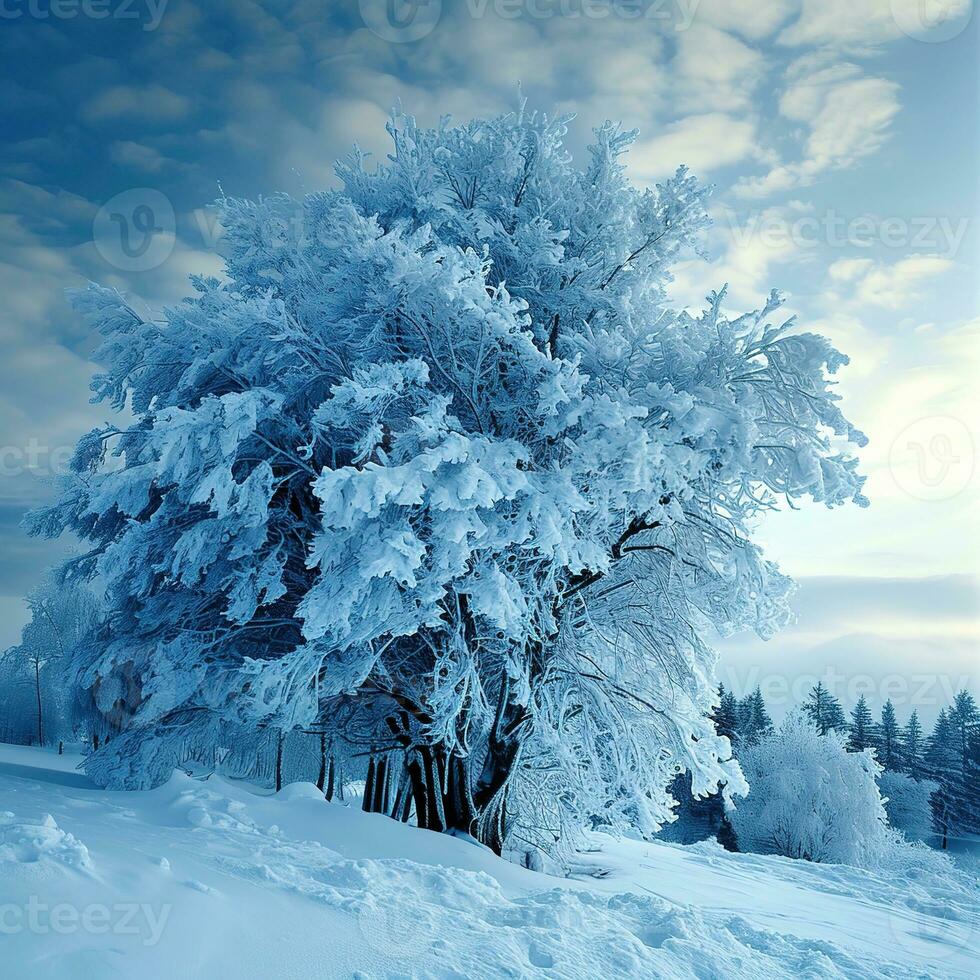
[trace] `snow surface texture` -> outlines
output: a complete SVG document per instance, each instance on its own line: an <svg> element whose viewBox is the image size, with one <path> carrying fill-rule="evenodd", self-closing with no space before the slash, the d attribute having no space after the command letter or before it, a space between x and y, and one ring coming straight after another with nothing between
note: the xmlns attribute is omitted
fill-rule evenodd
<svg viewBox="0 0 980 980"><path fill-rule="evenodd" d="M714 844L684 846L595 837L596 851L582 855L572 879L526 871L463 839L418 830L323 799L310 784L293 784L276 796L217 777L202 779L179 773L155 791L102 792L71 770L79 757L0 745L0 974L5 979L197 978L446 977L617 977L720 978L841 977L969 977L980 957L977 898L969 878L953 871L944 881L893 880L842 866L818 865L769 856L729 854Z"/></svg>

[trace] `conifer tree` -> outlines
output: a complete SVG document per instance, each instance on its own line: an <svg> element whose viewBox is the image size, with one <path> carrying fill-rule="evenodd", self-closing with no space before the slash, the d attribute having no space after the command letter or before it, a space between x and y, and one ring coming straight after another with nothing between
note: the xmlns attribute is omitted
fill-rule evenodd
<svg viewBox="0 0 980 980"><path fill-rule="evenodd" d="M851 712L851 723L849 727L848 747L849 751L862 751L868 748L874 747L873 726L873 717L863 694Z"/></svg>
<svg viewBox="0 0 980 980"><path fill-rule="evenodd" d="M760 687L757 686L754 692L743 699L739 704L739 718L738 729L741 743L745 745L752 745L773 730L773 725L765 704Z"/></svg>
<svg viewBox="0 0 980 980"><path fill-rule="evenodd" d="M907 723L902 733L902 760L904 771L915 780L923 778L923 732L915 710L913 710Z"/></svg>
<svg viewBox="0 0 980 980"><path fill-rule="evenodd" d="M927 776L937 784L937 788L930 797L934 830L940 837L942 849L947 849L948 839L953 826L955 811L954 801L955 791L955 764L957 760L953 739L954 730L946 709L942 709L938 717L928 743L925 755L925 769Z"/></svg>
<svg viewBox="0 0 980 980"><path fill-rule="evenodd" d="M725 689L724 684L719 684L719 704L713 715L716 732L720 735L727 737L734 746L738 737L738 703L733 693Z"/></svg>
<svg viewBox="0 0 980 980"><path fill-rule="evenodd" d="M813 723L819 734L824 735L833 730L841 731L847 728L846 722L840 702L819 682L812 688L803 706L803 710Z"/></svg>
<svg viewBox="0 0 980 980"><path fill-rule="evenodd" d="M880 732L878 740L879 750L879 760L885 769L898 771L901 767L900 759L899 727L897 721L894 707L892 701L888 698L882 709Z"/></svg>
<svg viewBox="0 0 980 980"><path fill-rule="evenodd" d="M980 722L980 717L975 700L965 689L956 694L953 705L948 714L954 748L959 757L961 772L965 772L968 758L971 734Z"/></svg>

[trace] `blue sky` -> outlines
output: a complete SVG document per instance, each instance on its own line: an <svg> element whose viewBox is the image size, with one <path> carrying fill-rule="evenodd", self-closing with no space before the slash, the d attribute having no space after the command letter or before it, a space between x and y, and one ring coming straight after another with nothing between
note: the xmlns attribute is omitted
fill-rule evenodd
<svg viewBox="0 0 980 980"><path fill-rule="evenodd" d="M684 162L715 189L706 261L692 256L678 267L672 291L678 305L691 305L727 280L732 309L755 308L772 286L783 290L803 326L829 334L853 360L840 379L847 412L872 439L863 456L872 508L778 514L761 531L768 548L801 583L798 626L763 647L751 640L725 641L726 663L737 686L831 670L872 677L871 701L879 701L884 676L929 673L953 682L977 671L977 402L978 22L969 0L637 0L431 0L407 9L403 0L346 2L266 0L1 0L0 37L5 93L0 154L0 310L5 354L0 368L0 647L14 640L24 617L21 597L63 547L27 539L17 527L26 508L45 498L74 438L107 416L86 400L93 340L65 306L62 290L91 279L119 287L150 309L181 297L189 272L219 272L214 230L203 208L218 192L251 197L283 190L296 194L333 184L332 162L355 142L379 156L386 151L385 119L396 98L424 122L502 111L515 104L517 83L542 111L577 111L571 149L582 152L593 126L609 116L641 131L629 163L635 180L651 184ZM930 717L942 698L908 695Z"/></svg>

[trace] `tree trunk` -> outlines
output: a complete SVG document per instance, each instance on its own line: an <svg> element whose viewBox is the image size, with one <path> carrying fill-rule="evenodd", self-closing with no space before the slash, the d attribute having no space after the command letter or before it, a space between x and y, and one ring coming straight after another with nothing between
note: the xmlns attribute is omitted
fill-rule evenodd
<svg viewBox="0 0 980 980"><path fill-rule="evenodd" d="M362 800L362 810L369 813L373 804L375 792L376 767L373 753L369 759L368 768L365 781L365 785Z"/></svg>
<svg viewBox="0 0 980 980"><path fill-rule="evenodd" d="M320 733L320 767L316 784L321 793L325 791L326 772L327 766L326 737L324 733Z"/></svg>
<svg viewBox="0 0 980 980"><path fill-rule="evenodd" d="M36 658L34 663L35 669L36 691L38 745L42 747L44 743L43 734L43 724L42 709L41 690L39 674L40 662Z"/></svg>
<svg viewBox="0 0 980 980"><path fill-rule="evenodd" d="M373 812L380 813L387 813L388 763L387 757L383 755L379 758L375 770L375 777L374 796L371 808Z"/></svg>
<svg viewBox="0 0 980 980"><path fill-rule="evenodd" d="M283 759L283 750L284 736L281 730L278 734L276 755L275 772L275 789L277 793L281 791L282 787Z"/></svg>

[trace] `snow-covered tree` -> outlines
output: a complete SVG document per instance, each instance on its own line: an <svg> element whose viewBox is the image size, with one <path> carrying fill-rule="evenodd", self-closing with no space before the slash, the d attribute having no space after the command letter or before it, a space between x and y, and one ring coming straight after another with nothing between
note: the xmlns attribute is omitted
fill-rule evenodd
<svg viewBox="0 0 980 980"><path fill-rule="evenodd" d="M900 771L901 767L901 760L899 734L899 729L894 706L889 698L883 705L877 743L879 760L886 770Z"/></svg>
<svg viewBox="0 0 980 980"><path fill-rule="evenodd" d="M839 731L845 730L847 726L840 702L818 681L809 693L803 705L803 710L815 726L819 734L823 735L832 730Z"/></svg>
<svg viewBox="0 0 980 980"><path fill-rule="evenodd" d="M879 778L879 786L883 799L889 825L899 831L910 841L927 841L933 837L932 817L930 800L932 793L938 789L938 784L928 780L916 781L905 773L885 770Z"/></svg>
<svg viewBox="0 0 980 980"><path fill-rule="evenodd" d="M738 725L739 745L751 745L772 731L773 726L760 688L758 686L753 693L747 696L739 703L738 718Z"/></svg>
<svg viewBox="0 0 980 980"><path fill-rule="evenodd" d="M74 689L66 679L72 661L80 655L80 646L87 641L99 618L99 607L92 593L83 585L78 586L62 581L55 575L50 575L26 597L30 618L22 630L20 643L5 652L0 673L8 689L19 689L19 697L7 694L1 709L11 716L8 726L28 734L30 742L42 745L71 738L80 726L81 717Z"/></svg>
<svg viewBox="0 0 980 980"><path fill-rule="evenodd" d="M934 820L937 832L942 835L943 847L947 844L949 835L976 834L980 829L980 714L973 698L966 690L958 692L950 709L941 713L929 743L926 759L927 774L939 785L932 797Z"/></svg>
<svg viewBox="0 0 980 980"><path fill-rule="evenodd" d="M954 702L948 714L951 730L952 739L955 749L959 756L962 770L966 769L969 755L970 737L980 723L980 712L973 697L966 690L962 690L955 695Z"/></svg>
<svg viewBox="0 0 980 980"><path fill-rule="evenodd" d="M725 689L724 685L720 683L718 692L719 702L713 716L713 720L717 733L727 738L734 744L737 738L739 720L738 701L733 693Z"/></svg>
<svg viewBox="0 0 980 980"><path fill-rule="evenodd" d="M908 721L901 734L902 745L901 750L904 771L914 779L920 779L922 774L924 743L922 727L918 719L917 712L913 710Z"/></svg>
<svg viewBox="0 0 980 980"><path fill-rule="evenodd" d="M234 741L242 727L329 727L331 737L384 764L383 809L407 786L421 827L466 829L499 850L509 835L550 845L566 830L590 823L652 830L670 816L669 781L686 769L695 793L745 786L709 716L716 698L709 635L751 628L766 637L786 619L787 581L751 541L752 521L782 500L808 497L831 506L865 499L848 442L864 442L839 411L829 376L847 361L825 339L772 320L781 301L775 292L759 310L730 317L722 289L697 316L669 309L669 268L705 227L704 191L683 168L654 189L638 190L627 181L623 157L635 135L604 124L581 170L562 147L567 121L520 109L504 117L426 130L397 112L388 128L394 145L387 163L369 172L360 153L338 168L342 190L307 197L218 202L226 280L193 278L197 294L151 320L110 290L92 286L75 303L103 338L95 396L133 414L82 439L62 500L33 518L38 533L74 532L91 544L72 570L104 580L109 620L75 667L84 686L126 670L134 707L124 732L89 760L89 772L104 782L140 786L160 779L189 744Z"/></svg>
<svg viewBox="0 0 980 980"><path fill-rule="evenodd" d="M875 747L876 743L874 736L874 725L873 718L865 697L862 694L851 713L851 722L849 726L848 747L851 751L860 752L866 749Z"/></svg>
<svg viewBox="0 0 980 980"><path fill-rule="evenodd" d="M844 735L833 730L821 736L806 717L793 713L786 718L781 726L741 752L739 760L751 788L748 798L739 801L730 818L741 850L781 855L813 861L861 865L871 861L882 840L886 817L877 781L882 771L871 751L847 752Z"/></svg>

